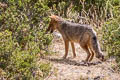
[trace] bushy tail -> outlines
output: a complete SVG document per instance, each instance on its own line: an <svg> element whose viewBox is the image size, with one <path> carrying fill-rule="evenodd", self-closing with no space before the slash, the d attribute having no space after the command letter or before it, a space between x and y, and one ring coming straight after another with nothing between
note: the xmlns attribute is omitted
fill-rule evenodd
<svg viewBox="0 0 120 80"><path fill-rule="evenodd" d="M90 45L92 49L96 55L96 57L102 60L103 62L104 57L102 52L100 48L100 46L95 33L94 32L91 36L90 41Z"/></svg>
<svg viewBox="0 0 120 80"><path fill-rule="evenodd" d="M96 54L96 57L99 57L101 53L101 52L98 41L97 42L97 37L96 36L92 37L91 42L91 44L92 48Z"/></svg>

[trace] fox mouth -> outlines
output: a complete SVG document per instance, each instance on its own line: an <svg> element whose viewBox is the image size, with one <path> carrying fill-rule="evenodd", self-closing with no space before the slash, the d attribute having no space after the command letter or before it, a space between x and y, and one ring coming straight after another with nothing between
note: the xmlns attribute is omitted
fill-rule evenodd
<svg viewBox="0 0 120 80"><path fill-rule="evenodd" d="M53 33L53 30L51 28L50 33Z"/></svg>
<svg viewBox="0 0 120 80"><path fill-rule="evenodd" d="M51 29L48 28L45 33L47 34L48 32L53 33L53 31L55 30Z"/></svg>

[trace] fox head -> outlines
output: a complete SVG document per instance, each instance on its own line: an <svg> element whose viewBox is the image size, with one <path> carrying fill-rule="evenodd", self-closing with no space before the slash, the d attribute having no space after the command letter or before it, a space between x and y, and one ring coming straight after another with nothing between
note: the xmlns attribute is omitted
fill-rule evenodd
<svg viewBox="0 0 120 80"><path fill-rule="evenodd" d="M54 15L50 16L49 16L51 20L49 24L48 28L46 32L50 31L50 33L53 33L54 30L57 29L58 25L59 17Z"/></svg>

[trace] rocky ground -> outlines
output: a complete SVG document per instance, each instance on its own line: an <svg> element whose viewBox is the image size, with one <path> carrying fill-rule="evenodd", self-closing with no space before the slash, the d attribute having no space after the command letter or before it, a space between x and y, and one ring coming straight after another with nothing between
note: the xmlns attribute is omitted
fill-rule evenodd
<svg viewBox="0 0 120 80"><path fill-rule="evenodd" d="M116 64L117 65L113 57L113 59L108 59L108 60L104 62L101 62L96 58L95 57L89 65L84 64L82 61L83 60L86 58L86 52L83 51L78 44L75 44L77 57L76 58L72 58L72 50L70 45L69 47L69 51L67 59L62 59L62 57L64 54L64 43L59 33L58 35L54 37L53 44L51 47L51 48L55 54L55 55L48 56L43 58L45 60L49 61L52 65L53 66L51 71L49 75L45 80L120 80L120 74L117 70Z"/></svg>

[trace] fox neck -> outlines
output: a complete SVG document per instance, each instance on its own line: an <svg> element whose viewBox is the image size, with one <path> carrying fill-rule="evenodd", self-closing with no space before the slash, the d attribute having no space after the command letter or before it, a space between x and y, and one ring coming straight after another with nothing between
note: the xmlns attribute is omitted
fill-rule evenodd
<svg viewBox="0 0 120 80"><path fill-rule="evenodd" d="M63 33L62 27L63 21L59 21L61 22L58 22L56 29L61 33Z"/></svg>

